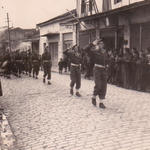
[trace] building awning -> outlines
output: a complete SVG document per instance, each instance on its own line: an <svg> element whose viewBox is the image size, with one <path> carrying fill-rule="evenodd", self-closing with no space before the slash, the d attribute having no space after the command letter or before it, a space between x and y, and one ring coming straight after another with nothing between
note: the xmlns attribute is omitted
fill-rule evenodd
<svg viewBox="0 0 150 150"><path fill-rule="evenodd" d="M57 32L55 33L49 33L41 35L41 37L46 37L44 36L48 37L47 36L59 35L59 33Z"/></svg>
<svg viewBox="0 0 150 150"><path fill-rule="evenodd" d="M109 15L112 15L125 12L126 11L141 7L145 6L150 5L150 1L149 0L145 0L145 1L133 3L133 4L128 5L114 9L113 9L109 11L99 13L92 15L79 18L80 21L85 21L93 19L97 19L103 17L105 17Z"/></svg>
<svg viewBox="0 0 150 150"><path fill-rule="evenodd" d="M36 38L26 39L22 41L24 42L38 42L40 39L40 37L34 37Z"/></svg>

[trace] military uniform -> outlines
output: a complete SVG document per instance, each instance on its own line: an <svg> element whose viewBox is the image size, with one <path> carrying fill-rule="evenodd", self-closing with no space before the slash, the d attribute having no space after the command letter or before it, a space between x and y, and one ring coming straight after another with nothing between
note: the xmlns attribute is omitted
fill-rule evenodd
<svg viewBox="0 0 150 150"><path fill-rule="evenodd" d="M45 79L47 75L48 84L51 84L50 79L51 81L51 67L52 65L51 60L51 56L49 52L47 51L45 51L42 55L42 61L44 72L43 78L43 82L45 83Z"/></svg>
<svg viewBox="0 0 150 150"><path fill-rule="evenodd" d="M21 77L22 70L23 64L23 60L20 53L18 52L16 56L15 55L15 59L17 67L17 73L18 77Z"/></svg>
<svg viewBox="0 0 150 150"><path fill-rule="evenodd" d="M79 54L79 50L77 46L75 46L71 49L69 49L64 52L65 56L66 54L70 60L71 65L70 68L70 75L71 81L70 86L71 90L70 88L70 94L73 95L73 90L75 83L76 85L76 96L80 97L81 96L79 92L79 90L81 86L81 66L82 58L80 52ZM77 51L74 50L77 49Z"/></svg>
<svg viewBox="0 0 150 150"><path fill-rule="evenodd" d="M33 78L36 77L34 78L38 79L39 69L40 65L40 61L39 56L38 54L33 54L32 58L33 72Z"/></svg>
<svg viewBox="0 0 150 150"><path fill-rule="evenodd" d="M62 74L63 66L63 60L61 58L59 62L58 61L59 70L59 74Z"/></svg>
<svg viewBox="0 0 150 150"><path fill-rule="evenodd" d="M104 105L102 100L106 99L105 98L107 87L107 72L106 67L108 63L108 59L106 51L104 48L97 47L98 43L103 42L100 40L96 40L96 44L94 43L93 45L93 43L89 45L89 46L85 48L85 51L89 54L89 58L90 56L94 62L94 80L95 84L93 93L92 102L93 105L96 106L96 96L99 96L100 102L99 107L101 108L105 108L105 105Z"/></svg>
<svg viewBox="0 0 150 150"><path fill-rule="evenodd" d="M9 52L8 51L4 57L4 61L6 64L5 68L4 75L5 76L8 78L10 78L11 72L11 57Z"/></svg>

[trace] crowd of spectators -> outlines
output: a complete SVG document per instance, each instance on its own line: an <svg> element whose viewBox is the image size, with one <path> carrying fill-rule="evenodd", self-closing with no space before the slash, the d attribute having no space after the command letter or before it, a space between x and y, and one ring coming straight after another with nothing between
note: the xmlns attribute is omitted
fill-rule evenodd
<svg viewBox="0 0 150 150"><path fill-rule="evenodd" d="M131 89L141 91L149 91L150 89L150 48L144 51L139 51L135 48L129 49L130 48L125 48L122 50L109 50L107 51L108 57L108 68L107 66L108 74L108 83L121 87L128 89ZM94 66L93 61L87 54L83 52L82 56L82 60L81 69L82 73L86 79L92 79L93 77L93 68ZM66 58L61 60L59 63L60 68L62 68L61 70L64 68L65 73L67 70L66 68L68 67L68 71L70 65L69 60Z"/></svg>

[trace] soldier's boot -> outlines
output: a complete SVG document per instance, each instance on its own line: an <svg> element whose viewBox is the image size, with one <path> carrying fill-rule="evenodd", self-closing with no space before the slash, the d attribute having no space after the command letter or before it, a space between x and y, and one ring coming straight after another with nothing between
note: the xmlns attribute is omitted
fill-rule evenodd
<svg viewBox="0 0 150 150"><path fill-rule="evenodd" d="M96 105L96 98L94 97L92 97L92 103L95 107Z"/></svg>
<svg viewBox="0 0 150 150"><path fill-rule="evenodd" d="M77 97L81 97L81 94L78 92L76 92L76 95Z"/></svg>
<svg viewBox="0 0 150 150"><path fill-rule="evenodd" d="M36 76L36 79L38 79L38 76Z"/></svg>
<svg viewBox="0 0 150 150"><path fill-rule="evenodd" d="M48 85L51 85L51 83L52 82L48 81Z"/></svg>
<svg viewBox="0 0 150 150"><path fill-rule="evenodd" d="M102 102L99 104L99 108L105 109L106 107Z"/></svg>
<svg viewBox="0 0 150 150"><path fill-rule="evenodd" d="M72 87L70 90L70 94L73 95L74 94L73 89Z"/></svg>

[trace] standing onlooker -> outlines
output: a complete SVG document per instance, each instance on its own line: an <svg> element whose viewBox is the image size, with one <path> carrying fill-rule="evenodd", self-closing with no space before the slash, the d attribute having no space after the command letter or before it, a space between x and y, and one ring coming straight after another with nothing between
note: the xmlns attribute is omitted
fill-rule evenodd
<svg viewBox="0 0 150 150"><path fill-rule="evenodd" d="M63 66L63 60L62 57L58 63L59 69L59 74L62 74Z"/></svg>
<svg viewBox="0 0 150 150"><path fill-rule="evenodd" d="M137 85L138 71L137 72L138 68L138 65L137 65L139 58L139 54L137 50L135 49L137 48L133 48L132 50L132 54L131 67L131 74L130 72L131 75L130 80L131 78L130 82L131 86L132 89L136 90L137 89Z"/></svg>
<svg viewBox="0 0 150 150"><path fill-rule="evenodd" d="M147 81L146 90L148 90L149 92L150 88L150 46L148 49L147 47L147 52L146 56L147 62L147 73L145 81L146 79Z"/></svg>
<svg viewBox="0 0 150 150"><path fill-rule="evenodd" d="M122 69L123 73L122 71L123 79L123 87L129 89L130 87L130 72L131 74L130 70L130 66L131 68L130 64L131 60L132 57L130 53L130 49L129 48L125 48L123 51L123 62Z"/></svg>
<svg viewBox="0 0 150 150"><path fill-rule="evenodd" d="M122 87L123 85L123 78L122 69L123 61L122 56L123 58L122 49L121 51L120 49L119 54L116 54L115 61L116 75L115 79L116 83L117 86Z"/></svg>
<svg viewBox="0 0 150 150"><path fill-rule="evenodd" d="M116 72L115 67L115 57L113 52L112 51L108 51L108 55L109 59L108 60L109 64L108 73L108 79L107 79L109 83L114 84L115 82L115 76Z"/></svg>

